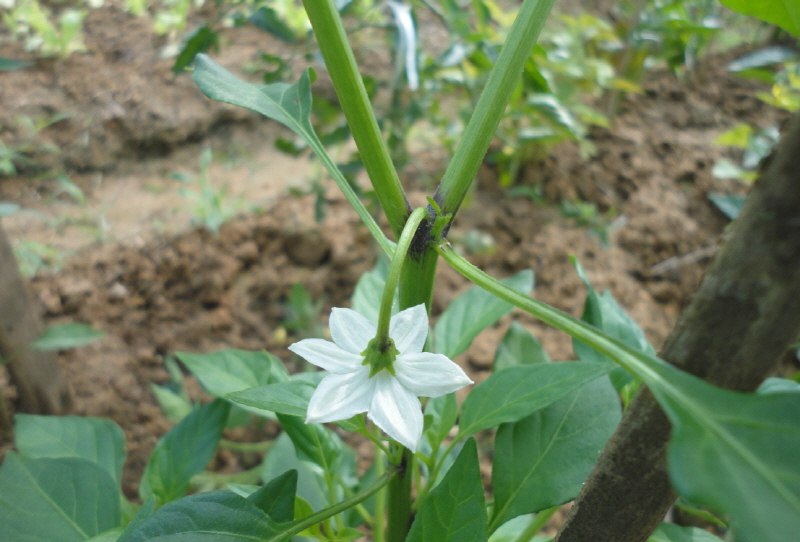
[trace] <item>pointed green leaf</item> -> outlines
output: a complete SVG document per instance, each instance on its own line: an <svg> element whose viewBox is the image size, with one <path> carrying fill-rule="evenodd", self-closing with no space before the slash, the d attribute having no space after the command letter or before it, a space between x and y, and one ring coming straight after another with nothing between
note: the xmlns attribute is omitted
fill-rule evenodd
<svg viewBox="0 0 800 542"><path fill-rule="evenodd" d="M473 286L453 301L438 319L434 328L434 347L436 352L443 354L451 359L468 349L474 338L484 329L492 325L513 308L511 304L496 297L477 286ZM515 276L502 280L503 284L527 295L532 291L534 280L533 272L529 270L523 270Z"/></svg>
<svg viewBox="0 0 800 542"><path fill-rule="evenodd" d="M203 471L211 459L226 423L231 404L219 399L210 403L194 410L160 440L153 451L142 479L140 494L144 500L154 495L161 504L174 500L184 495L189 488L191 477Z"/></svg>
<svg viewBox="0 0 800 542"><path fill-rule="evenodd" d="M754 16L762 20L779 26L796 37L800 37L800 3L795 0L761 0L757 1L749 0L721 0L721 3L727 7L742 14Z"/></svg>
<svg viewBox="0 0 800 542"><path fill-rule="evenodd" d="M721 542L721 539L702 529L695 527L685 527L674 524L662 523L656 529L646 542Z"/></svg>
<svg viewBox="0 0 800 542"><path fill-rule="evenodd" d="M111 420L89 417L67 416L42 416L23 414L16 414L15 419L15 444L20 453L29 458L44 458L73 457L86 459L95 462L109 473L119 489L122 467L125 460L125 438L122 429Z"/></svg>
<svg viewBox="0 0 800 542"><path fill-rule="evenodd" d="M303 380L292 380L290 381L256 387L233 393L226 394L225 398L239 404L259 409L287 415L305 418L308 404L316 386L311 382Z"/></svg>
<svg viewBox="0 0 800 542"><path fill-rule="evenodd" d="M247 351L231 349L207 354L199 354L179 352L174 355L194 374L207 392L216 397L222 397L230 393L241 391L253 387L286 381L288 374L282 362L274 356L264 351Z"/></svg>
<svg viewBox="0 0 800 542"><path fill-rule="evenodd" d="M584 362L563 362L559 363L530 365L511 367L495 373L472 390L462 405L459 434L470 434L508 422L514 422L547 406L587 383L607 373L613 366L608 364Z"/></svg>
<svg viewBox="0 0 800 542"><path fill-rule="evenodd" d="M326 484L322 473L318 467L298 459L294 445L287 433L282 433L274 442L262 464L261 476L262 480L269 481L281 475L290 469L298 471L297 495L307 501L315 509L321 509L329 504ZM295 515L299 518L303 516Z"/></svg>
<svg viewBox="0 0 800 542"><path fill-rule="evenodd" d="M485 542L488 537L483 484L481 477L476 443L471 437L465 444L457 459L440 484L433 489L422 501L406 542Z"/></svg>
<svg viewBox="0 0 800 542"><path fill-rule="evenodd" d="M266 485L250 495L247 499L255 505L277 523L285 523L294 520L294 506L297 489L298 471L293 469L273 479Z"/></svg>
<svg viewBox="0 0 800 542"><path fill-rule="evenodd" d="M146 520L155 512L157 503L155 497L150 497L144 502L128 525L126 527L119 539L120 540L124 540L127 536L133 532Z"/></svg>
<svg viewBox="0 0 800 542"><path fill-rule="evenodd" d="M730 523L738 541L778 542L792 539L800 529L800 464L797 460L800 447L800 395L795 392L780 392L760 394L742 394L720 389L663 363L659 371L665 380L647 383L674 424L668 455L668 464L672 482L678 492L690 502L708 507L730 517Z"/></svg>
<svg viewBox="0 0 800 542"><path fill-rule="evenodd" d="M300 417L278 414L278 418L284 431L289 435L296 449L299 458L309 461L318 465L326 472L334 472L336 464L342 453L343 444L338 436L321 424L307 424Z"/></svg>
<svg viewBox="0 0 800 542"><path fill-rule="evenodd" d="M122 538L119 542L255 542L277 541L281 539L280 535L284 528L279 526L254 504L242 497L230 491L214 491L190 496L166 504L145 520L134 530Z"/></svg>
<svg viewBox="0 0 800 542"><path fill-rule="evenodd" d="M621 409L618 396L608 378L604 377L592 381L541 410L516 422L500 425L495 440L495 452L493 461L492 480L495 502L489 529L491 533L510 519L519 515L537 512L565 503L575 498L594 465L606 442L613 432L621 417Z"/></svg>
<svg viewBox="0 0 800 542"><path fill-rule="evenodd" d="M40 350L56 350L73 348L94 342L105 336L105 333L94 329L87 325L74 322L70 323L49 326L42 335L30 345L34 348Z"/></svg>
<svg viewBox="0 0 800 542"><path fill-rule="evenodd" d="M513 321L506 334L497 349L492 369L494 372L511 366L533 364L550 362L549 357L539 341L517 321Z"/></svg>
<svg viewBox="0 0 800 542"><path fill-rule="evenodd" d="M118 526L120 522L120 502L119 491L110 474L96 463L82 458L50 458L30 459L21 457L14 452L8 452L0 471L0 540L19 542L81 542Z"/></svg>

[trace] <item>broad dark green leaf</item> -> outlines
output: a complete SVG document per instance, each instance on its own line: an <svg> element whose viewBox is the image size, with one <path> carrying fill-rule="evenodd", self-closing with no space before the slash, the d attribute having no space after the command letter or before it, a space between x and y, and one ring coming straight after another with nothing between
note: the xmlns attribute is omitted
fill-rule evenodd
<svg viewBox="0 0 800 542"><path fill-rule="evenodd" d="M753 16L772 24L779 26L796 37L800 37L800 3L795 0L763 0L759 1L745 0L720 0L722 4L731 9L743 14Z"/></svg>
<svg viewBox="0 0 800 542"><path fill-rule="evenodd" d="M472 390L462 405L459 434L470 434L505 423L517 421L549 405L587 383L607 373L613 366L603 363L577 362L562 362L511 367L495 373Z"/></svg>
<svg viewBox="0 0 800 542"><path fill-rule="evenodd" d="M519 515L537 512L565 503L575 498L603 448L621 418L621 409L618 395L606 376L592 381L541 410L516 422L500 425L495 440L495 451L493 461L492 480L495 502L489 529L491 533L505 522Z"/></svg>
<svg viewBox="0 0 800 542"><path fill-rule="evenodd" d="M174 500L184 495L189 488L191 477L203 471L212 457L226 423L231 404L223 400L217 399L212 402L197 409L188 415L159 441L151 456L142 479L140 494L143 499L155 496L160 504Z"/></svg>
<svg viewBox="0 0 800 542"><path fill-rule="evenodd" d="M195 58L197 54L205 52L212 48L218 48L219 42L219 38L218 33L207 26L201 26L187 41L183 48L178 55L172 69L173 73L177 73L181 72L189 66Z"/></svg>
<svg viewBox="0 0 800 542"><path fill-rule="evenodd" d="M256 387L233 393L226 394L225 398L239 404L259 409L298 417L305 418L308 404L316 386L311 382L303 380L292 380L273 384Z"/></svg>
<svg viewBox="0 0 800 542"><path fill-rule="evenodd" d="M39 350L51 350L68 349L73 348L94 342L105 336L105 333L94 329L86 324L74 323L69 323L50 326L45 331L38 339L31 344L32 347Z"/></svg>
<svg viewBox="0 0 800 542"><path fill-rule="evenodd" d="M29 458L44 458L73 457L86 459L96 463L107 471L119 489L122 469L125 458L125 437L121 428L111 420L89 417L67 416L42 416L23 414L16 414L15 419L15 444L20 453Z"/></svg>
<svg viewBox="0 0 800 542"><path fill-rule="evenodd" d="M214 491L190 496L166 504L145 520L135 529L118 542L259 542L280 540L279 534L286 528L278 525L254 504L233 492L225 491Z"/></svg>
<svg viewBox="0 0 800 542"><path fill-rule="evenodd" d="M18 542L82 542L120 525L120 503L119 490L110 474L96 463L82 458L48 458L30 459L9 451L0 470L0 540Z"/></svg>
<svg viewBox="0 0 800 542"><path fill-rule="evenodd" d="M338 436L321 424L306 424L301 417L278 414L278 418L284 431L289 435L295 447L299 458L319 465L324 471L333 472L343 449L343 444Z"/></svg>
<svg viewBox="0 0 800 542"><path fill-rule="evenodd" d="M406 542L483 542L487 540L487 522L483 484L481 478L476 442L471 437L465 444L457 459L440 484L431 491L422 501Z"/></svg>
<svg viewBox="0 0 800 542"><path fill-rule="evenodd" d="M259 386L286 381L288 377L288 373L279 359L264 351L247 351L230 349L207 354L198 354L182 352L176 353L176 357L194 374L207 392L216 397L223 397L228 394Z"/></svg>
<svg viewBox="0 0 800 542"><path fill-rule="evenodd" d="M662 523L653 533L646 542L721 542L721 539L702 529L695 527L685 527L674 524Z"/></svg>
<svg viewBox="0 0 800 542"><path fill-rule="evenodd" d="M454 300L440 316L434 328L434 348L436 352L443 354L451 359L468 349L473 340L481 331L495 323L513 308L511 304L476 286L473 286ZM505 285L527 295L532 291L534 280L533 272L529 270L524 270L514 276L500 281Z"/></svg>
<svg viewBox="0 0 800 542"><path fill-rule="evenodd" d="M454 425L456 421L458 413L458 406L455 393L451 393L435 398L429 399L425 407L424 414L432 417L432 422L425 432L433 450L438 449L442 442L447 436Z"/></svg>
<svg viewBox="0 0 800 542"><path fill-rule="evenodd" d="M514 366L550 362L549 357L539 341L517 321L513 321L497 349L493 365L493 371L498 371L505 368Z"/></svg>
<svg viewBox="0 0 800 542"><path fill-rule="evenodd" d="M258 490L250 495L247 499L255 505L277 523L291 522L294 518L294 506L297 489L298 473L294 468L275 478Z"/></svg>

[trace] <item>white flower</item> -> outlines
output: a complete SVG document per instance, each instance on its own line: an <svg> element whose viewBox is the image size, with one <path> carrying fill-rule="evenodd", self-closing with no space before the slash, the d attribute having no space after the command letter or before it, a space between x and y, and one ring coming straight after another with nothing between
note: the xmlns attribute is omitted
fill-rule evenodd
<svg viewBox="0 0 800 542"><path fill-rule="evenodd" d="M292 345L288 348L313 364L331 372L320 383L311 398L307 411L306 423L321 423L347 419L363 412L388 435L414 452L422 435L423 417L418 396L435 397L447 394L472 383L462 369L444 355L422 351L428 331L428 318L424 304L401 311L391 318L389 334L399 352L393 364L394 375L385 368L370 378L370 364L364 364L364 353L376 333L377 325L352 309L333 308L329 324L333 342L320 339L306 339Z"/></svg>

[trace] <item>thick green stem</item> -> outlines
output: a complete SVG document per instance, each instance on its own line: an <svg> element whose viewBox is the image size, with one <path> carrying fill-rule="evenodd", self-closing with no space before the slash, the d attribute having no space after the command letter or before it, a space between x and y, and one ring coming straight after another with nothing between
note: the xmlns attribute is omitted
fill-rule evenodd
<svg viewBox="0 0 800 542"><path fill-rule="evenodd" d="M403 448L399 471L395 477L391 480L388 486L387 531L386 542L405 542L412 523L411 493L412 485L412 470L413 454L408 448Z"/></svg>
<svg viewBox="0 0 800 542"><path fill-rule="evenodd" d="M399 237L407 218L411 211L370 104L369 99L337 9L333 0L304 0L304 5L315 33L323 58L357 146L363 163L395 236Z"/></svg>
<svg viewBox="0 0 800 542"><path fill-rule="evenodd" d="M444 213L456 213L484 157L512 94L518 83L525 63L536 41L555 0L525 0L512 26L495 65L467 126L454 156L448 166L437 192L436 199L440 204Z"/></svg>

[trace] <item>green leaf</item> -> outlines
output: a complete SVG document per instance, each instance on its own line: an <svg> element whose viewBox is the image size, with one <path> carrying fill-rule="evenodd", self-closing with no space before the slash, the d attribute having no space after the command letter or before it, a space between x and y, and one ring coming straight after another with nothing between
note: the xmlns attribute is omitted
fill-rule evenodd
<svg viewBox="0 0 800 542"><path fill-rule="evenodd" d="M134 530L122 538L118 542L242 542L246 541L257 542L281 540L279 535L286 528L279 526L254 504L242 497L230 491L214 491L190 496L166 504L145 520Z"/></svg>
<svg viewBox="0 0 800 542"><path fill-rule="evenodd" d="M800 465L797 460L797 452L800 448L800 400L796 392L780 392L760 394L742 394L720 389L666 364L652 367L660 373L661 379L647 382L672 422L673 430L668 455L668 465L673 485L680 494L690 502L708 507L730 517L730 523L738 541L779 542L793 539L800 528Z"/></svg>
<svg viewBox="0 0 800 542"><path fill-rule="evenodd" d="M117 528L105 532L90 539L86 542L117 542L124 531L122 527Z"/></svg>
<svg viewBox="0 0 800 542"><path fill-rule="evenodd" d="M481 477L476 444L474 439L470 438L465 444L457 459L440 484L431 491L422 501L406 542L482 542L488 539L483 483Z"/></svg>
<svg viewBox="0 0 800 542"><path fill-rule="evenodd" d="M550 361L549 357L539 341L517 321L513 321L497 349L493 365L493 371L498 371L505 368L520 365L546 363Z"/></svg>
<svg viewBox="0 0 800 542"><path fill-rule="evenodd" d="M155 497L151 497L145 501L139 509L137 513L126 527L119 539L120 541L125 539L130 534L134 532L147 519L155 513L157 501Z"/></svg>
<svg viewBox="0 0 800 542"><path fill-rule="evenodd" d="M140 495L144 500L154 495L161 504L174 500L184 495L189 488L191 477L203 471L212 457L226 423L231 404L223 400L218 399L195 410L187 416L158 442L151 456L142 479Z"/></svg>
<svg viewBox="0 0 800 542"><path fill-rule="evenodd" d="M225 398L239 404L259 409L298 417L305 418L308 404L316 387L313 383L302 380L293 380L256 387L226 395Z"/></svg>
<svg viewBox="0 0 800 542"><path fill-rule="evenodd" d="M68 457L83 458L94 462L107 471L119 489L123 463L125 459L125 437L121 428L111 420L89 417L67 416L43 416L24 414L16 414L15 419L15 446L23 456L30 458L49 458Z"/></svg>
<svg viewBox="0 0 800 542"><path fill-rule="evenodd" d="M87 325L73 322L48 327L42 335L30 345L34 348L40 350L53 350L68 349L88 344L105 337L105 333L94 329Z"/></svg>
<svg viewBox="0 0 800 542"><path fill-rule="evenodd" d="M197 54L205 52L212 48L218 48L219 44L219 38L218 33L206 25L199 28L187 41L183 48L178 55L172 69L173 73L179 73L186 69L192 62L195 58Z"/></svg>
<svg viewBox="0 0 800 542"><path fill-rule="evenodd" d="M549 405L587 383L607 373L613 366L608 364L584 362L562 362L558 363L531 365L512 367L496 372L472 390L462 405L459 434L470 434L505 423L519 420Z"/></svg>
<svg viewBox="0 0 800 542"><path fill-rule="evenodd" d="M22 457L9 450L0 471L0 540L19 542L81 542L118 526L120 522L120 502L119 491L110 474L96 463L82 458L47 458L31 459Z"/></svg>
<svg viewBox="0 0 800 542"><path fill-rule="evenodd" d="M702 529L695 527L685 527L674 524L662 523L656 529L646 542L721 542L720 538Z"/></svg>
<svg viewBox="0 0 800 542"><path fill-rule="evenodd" d="M298 470L292 469L273 479L266 485L250 495L247 499L255 505L277 523L291 522L294 518L294 503L297 490Z"/></svg>
<svg viewBox="0 0 800 542"><path fill-rule="evenodd" d="M496 297L477 286L473 286L453 301L442 314L439 318L434 328L434 347L436 352L443 354L451 359L468 349L474 338L484 329L492 325L513 308L511 304ZM527 295L532 291L534 281L533 270L524 270L514 276L500 281L513 289Z"/></svg>
<svg viewBox="0 0 800 542"><path fill-rule="evenodd" d="M326 472L333 473L338 460L342 453L343 444L338 436L321 424L306 424L302 418L278 414L278 418L284 431L289 435L296 449L299 458L319 465Z"/></svg>
<svg viewBox="0 0 800 542"><path fill-rule="evenodd" d="M716 193L708 193L708 197L717 207L721 211L730 219L733 220L737 217L746 200L746 196L731 195L727 195Z"/></svg>
<svg viewBox="0 0 800 542"><path fill-rule="evenodd" d="M298 471L297 495L307 501L316 509L320 509L328 505L328 494L326 484L322 473L318 467L299 460L293 443L287 433L282 433L274 442L262 463L261 478L266 481L272 480L290 470ZM303 516L295 515L299 518Z"/></svg>
<svg viewBox="0 0 800 542"><path fill-rule="evenodd" d="M269 33L287 43L291 44L296 43L297 39L292 29L280 19L274 9L262 5L255 13L247 18L253 25L262 30Z"/></svg>
<svg viewBox="0 0 800 542"><path fill-rule="evenodd" d="M228 394L259 386L280 382L288 380L288 374L282 362L274 356L264 351L249 351L230 349L207 354L199 354L179 352L174 355L197 377L199 382L207 392L216 397L223 397Z"/></svg>
<svg viewBox="0 0 800 542"><path fill-rule="evenodd" d="M505 522L519 515L537 512L568 502L576 497L595 463L606 442L613 432L621 417L619 398L608 378L599 378L535 413L516 422L500 425L495 440L495 452L493 460L492 480L495 502L489 529L491 533Z"/></svg>
<svg viewBox="0 0 800 542"><path fill-rule="evenodd" d="M795 0L762 0L758 1L746 0L720 0L722 4L731 9L740 13L756 17L769 23L779 26L796 37L800 37L800 3Z"/></svg>
<svg viewBox="0 0 800 542"><path fill-rule="evenodd" d="M790 392L800 393L800 383L784 378L770 377L765 380L757 390L758 393L763 393Z"/></svg>

